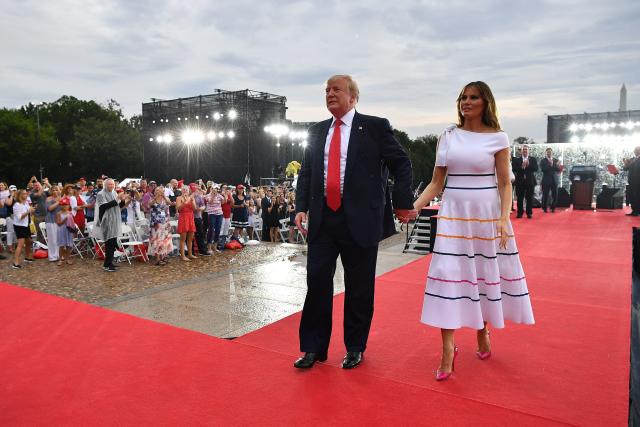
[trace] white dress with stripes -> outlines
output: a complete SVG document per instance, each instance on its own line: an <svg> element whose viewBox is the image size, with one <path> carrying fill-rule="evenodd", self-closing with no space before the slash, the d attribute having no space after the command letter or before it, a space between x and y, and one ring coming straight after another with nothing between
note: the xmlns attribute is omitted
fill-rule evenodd
<svg viewBox="0 0 640 427"><path fill-rule="evenodd" d="M534 320L524 272L520 260L511 223L508 223L509 237L506 249L500 249L497 235L496 224L500 216L500 202L495 173L495 153L510 146L505 132L487 133L469 132L450 125L441 136L436 158L436 166L447 166L447 180L438 219L436 239L428 274L421 321L426 324L447 329L466 327L482 330L484 320L497 328L503 328L505 319L518 323L533 324Z"/></svg>

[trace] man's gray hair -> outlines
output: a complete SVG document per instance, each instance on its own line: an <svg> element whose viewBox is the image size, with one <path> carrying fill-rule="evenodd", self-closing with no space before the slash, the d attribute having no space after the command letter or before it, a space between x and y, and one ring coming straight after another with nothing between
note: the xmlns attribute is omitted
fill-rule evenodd
<svg viewBox="0 0 640 427"><path fill-rule="evenodd" d="M351 94L355 96L357 102L359 99L359 88L357 83L352 76L345 74L337 74L332 76L328 79L326 83L339 79L343 79L347 80L348 88Z"/></svg>

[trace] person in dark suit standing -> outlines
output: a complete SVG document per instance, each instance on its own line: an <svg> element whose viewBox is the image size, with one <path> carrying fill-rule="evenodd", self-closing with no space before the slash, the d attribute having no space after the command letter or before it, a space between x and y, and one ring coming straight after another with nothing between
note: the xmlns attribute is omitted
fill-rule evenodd
<svg viewBox="0 0 640 427"><path fill-rule="evenodd" d="M551 148L547 148L545 152L545 157L540 162L540 168L543 174L541 183L542 189L542 210L546 213L549 207L552 213L555 211L557 200L558 178L558 174L561 170L560 163L557 158L553 158L553 153ZM549 195L551 195L551 199L549 203Z"/></svg>
<svg viewBox="0 0 640 427"><path fill-rule="evenodd" d="M272 205L273 192L270 188L266 192L265 197L262 198L261 203L262 232L261 240L267 242L271 241L270 236L270 226L271 218L270 214L269 209Z"/></svg>
<svg viewBox="0 0 640 427"><path fill-rule="evenodd" d="M532 218L532 206L533 194L536 183L536 179L534 174L538 169L538 165L535 158L529 156L529 149L527 145L522 145L522 156L513 159L512 168L515 175L515 184L517 200L517 218L521 218L524 211L523 202L526 202L526 210L527 218Z"/></svg>
<svg viewBox="0 0 640 427"><path fill-rule="evenodd" d="M333 117L309 128L309 148L297 182L297 199L295 223L300 231L308 235L307 276L307 292L299 328L300 350L304 355L293 363L296 368L311 368L316 361L326 361L332 326L333 280L338 254L344 267L345 297L344 308L344 341L347 351L342 363L343 368L350 369L360 365L366 348L374 307L374 287L378 242L383 238L386 178L387 168L395 178L392 201L397 217L405 223L416 216L413 204L411 163L407 154L396 139L387 119L360 114L354 109L360 95L357 83L349 75L335 75L328 79L326 86L326 105ZM308 233L301 224L306 221L309 212Z"/></svg>
<svg viewBox="0 0 640 427"><path fill-rule="evenodd" d="M628 197L631 203L632 211L628 216L640 216L640 146L634 148L635 157L631 159L624 159L624 164L623 169L628 171L628 182L629 186L628 191Z"/></svg>

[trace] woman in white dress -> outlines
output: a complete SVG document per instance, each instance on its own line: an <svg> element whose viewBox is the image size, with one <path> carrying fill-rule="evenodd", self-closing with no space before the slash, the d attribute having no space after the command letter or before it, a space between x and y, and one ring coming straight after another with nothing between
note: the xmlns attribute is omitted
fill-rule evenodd
<svg viewBox="0 0 640 427"><path fill-rule="evenodd" d="M422 323L441 328L443 346L440 365L436 372L436 379L440 381L449 378L454 368L455 358L458 352L454 339L455 329L466 327L476 329L478 346L476 354L483 361L491 356L488 322L497 328L503 328L505 319L518 323L533 324L534 320L525 277L520 261L509 216L512 205L512 194L510 178L509 138L500 128L494 98L489 87L480 81L467 84L457 98L458 124L450 126L440 135L432 181L413 205L419 211L444 189L443 201L439 212L436 238L427 280L422 316Z"/></svg>

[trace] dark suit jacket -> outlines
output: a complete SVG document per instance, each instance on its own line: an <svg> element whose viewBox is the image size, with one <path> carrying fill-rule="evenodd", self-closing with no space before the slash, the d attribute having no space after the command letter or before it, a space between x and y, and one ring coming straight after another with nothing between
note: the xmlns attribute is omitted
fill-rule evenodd
<svg viewBox="0 0 640 427"><path fill-rule="evenodd" d="M551 164L546 156L540 161L540 168L543 174L542 179L542 185L558 186L558 175L557 175L560 171L560 167L558 159L552 158L552 162Z"/></svg>
<svg viewBox="0 0 640 427"><path fill-rule="evenodd" d="M512 170L515 176L515 186L522 188L531 187L535 187L536 183L535 173L538 169L537 161L534 157L528 156L529 164L526 169L522 169L522 164L523 160L522 157L517 157L513 159L512 166Z"/></svg>
<svg viewBox="0 0 640 427"><path fill-rule="evenodd" d="M387 119L360 114L356 111L352 124L347 155L343 192L342 205L349 230L358 246L369 247L377 245L383 236L383 222L385 206L387 168L394 177L393 207L399 209L413 209L413 195L411 190L412 172L411 163L406 152L395 138L391 127ZM324 151L327 135L333 119L328 119L309 128L309 147L298 178L296 192L296 212L309 212L309 229L308 240L311 244L318 234L322 221L324 201Z"/></svg>
<svg viewBox="0 0 640 427"><path fill-rule="evenodd" d="M633 186L637 186L640 185L640 158L636 157L629 166L623 167L623 169L628 171L628 183Z"/></svg>

